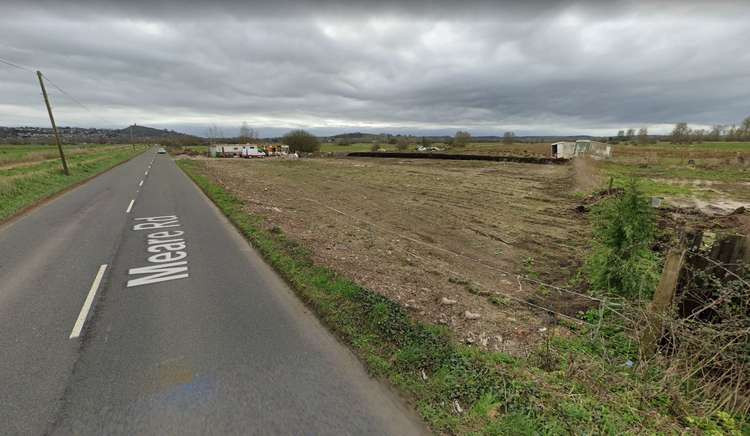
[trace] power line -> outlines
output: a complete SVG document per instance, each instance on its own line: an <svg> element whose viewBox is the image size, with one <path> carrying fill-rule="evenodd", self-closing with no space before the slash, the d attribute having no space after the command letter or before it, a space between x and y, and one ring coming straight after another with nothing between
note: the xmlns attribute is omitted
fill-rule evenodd
<svg viewBox="0 0 750 436"><path fill-rule="evenodd" d="M82 103L77 99L50 80L48 77L42 74L42 76L48 83L70 99L90 113L93 113L87 106Z"/></svg>
<svg viewBox="0 0 750 436"><path fill-rule="evenodd" d="M107 125L111 122L100 116L89 108L79 100L72 95L61 87L53 82L46 76L42 74L43 79L47 82L53 87L85 110L90 114L96 118L102 121Z"/></svg>
<svg viewBox="0 0 750 436"><path fill-rule="evenodd" d="M6 64L15 68L33 73L33 72L34 71L29 68L19 65L7 60L0 58L0 63Z"/></svg>
<svg viewBox="0 0 750 436"><path fill-rule="evenodd" d="M79 100L72 95L61 87L55 83L50 80L46 75L40 73L43 79L60 92L65 96L90 113L101 120L106 121L102 118L98 116ZM0 63L2 63L24 71L27 71L33 73L33 70L2 58L0 58Z"/></svg>

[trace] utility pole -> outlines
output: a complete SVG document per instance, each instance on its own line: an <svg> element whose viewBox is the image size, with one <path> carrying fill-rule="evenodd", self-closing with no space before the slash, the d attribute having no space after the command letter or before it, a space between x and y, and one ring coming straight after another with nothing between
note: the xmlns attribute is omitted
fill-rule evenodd
<svg viewBox="0 0 750 436"><path fill-rule="evenodd" d="M58 132L53 115L44 84L43 80L43 76L41 72L37 70L37 74L42 92L55 137L65 175L69 175L69 171L64 154Z"/></svg>
<svg viewBox="0 0 750 436"><path fill-rule="evenodd" d="M129 129L130 133L130 137L132 148L133 146L133 150L135 150L135 146L133 140L133 129L132 131L133 126L131 125Z"/></svg>

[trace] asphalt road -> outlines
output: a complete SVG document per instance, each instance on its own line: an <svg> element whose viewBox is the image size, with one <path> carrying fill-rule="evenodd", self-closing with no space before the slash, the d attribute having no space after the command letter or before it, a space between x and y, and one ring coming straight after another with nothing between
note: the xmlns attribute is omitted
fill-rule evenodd
<svg viewBox="0 0 750 436"><path fill-rule="evenodd" d="M400 435L425 433L424 426L391 390L369 377L353 355L332 337L168 156L147 152L36 209L0 229L0 434L396 434Z"/></svg>

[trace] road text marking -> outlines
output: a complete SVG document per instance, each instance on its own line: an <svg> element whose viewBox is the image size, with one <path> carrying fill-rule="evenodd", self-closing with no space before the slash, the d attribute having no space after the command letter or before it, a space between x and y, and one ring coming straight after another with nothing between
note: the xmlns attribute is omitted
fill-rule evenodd
<svg viewBox="0 0 750 436"><path fill-rule="evenodd" d="M71 339L79 337L96 293L99 287L105 271L108 265L104 264L100 266L100 267L97 273L82 307L69 338Z"/></svg>
<svg viewBox="0 0 750 436"><path fill-rule="evenodd" d="M129 204L127 208L126 213L130 213L134 203L134 199L132 199Z"/></svg>
<svg viewBox="0 0 750 436"><path fill-rule="evenodd" d="M147 234L147 251L150 255L146 260L153 265L128 269L128 275L143 275L145 276L128 280L126 287L132 287L189 277L187 262L186 242L182 237L185 231L179 230L165 230ZM180 226L177 216L158 216L154 217L135 218L135 221L142 221L132 227L133 231L171 228Z"/></svg>

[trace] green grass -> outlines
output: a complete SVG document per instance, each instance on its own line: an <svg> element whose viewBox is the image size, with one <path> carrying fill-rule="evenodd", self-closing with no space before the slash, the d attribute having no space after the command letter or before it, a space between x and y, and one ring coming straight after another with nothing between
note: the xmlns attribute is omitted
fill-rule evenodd
<svg viewBox="0 0 750 436"><path fill-rule="evenodd" d="M687 164L688 157L674 157L658 156L650 158L649 162L621 160L603 161L600 166L605 176L614 178L614 187L623 187L629 178L636 177L641 181L641 188L649 196L686 197L709 198L716 194L705 188L714 182L722 185L722 190L744 190L742 183L750 179L750 167L741 165L734 160L734 153L725 152L723 158L713 156L704 158L695 158L696 164L692 165Z"/></svg>
<svg viewBox="0 0 750 436"><path fill-rule="evenodd" d="M0 145L0 167L11 165L24 162L29 162L52 159L56 159L60 156L57 147L48 145ZM105 146L95 145L65 145L64 149L66 156L70 156L94 152Z"/></svg>
<svg viewBox="0 0 750 436"><path fill-rule="evenodd" d="M500 435L505 434L678 434L684 432L688 419L704 419L688 404L673 405L671 395L659 382L661 375L658 370L640 371L625 367L624 362L637 356L637 348L621 328L603 326L595 337L588 327L572 324L568 326L575 334L563 336L552 335L548 342L525 358L513 357L503 353L483 351L454 342L446 329L417 322L399 305L314 262L309 251L260 218L245 212L243 202L220 186L209 173L205 161L179 160L178 164L213 201L330 329L355 351L371 373L390 382L410 401L432 429L439 433ZM588 321L596 321L590 313Z"/></svg>
<svg viewBox="0 0 750 436"><path fill-rule="evenodd" d="M41 150L37 147L0 146L2 156L8 158L4 166L0 167L0 223L27 207L37 203L65 189L104 171L144 151L143 146L135 150L129 146L70 147L72 152L66 155L70 176L63 175L60 160L51 160L45 157L40 157L39 153L46 153L45 147ZM10 166L8 162L14 162L17 166ZM58 149L54 148L55 157Z"/></svg>
<svg viewBox="0 0 750 436"><path fill-rule="evenodd" d="M718 142L706 142L691 144L673 144L666 142L660 142L655 146L667 148L679 148L687 150L714 150L737 151L750 151L750 142L726 142L720 141Z"/></svg>

